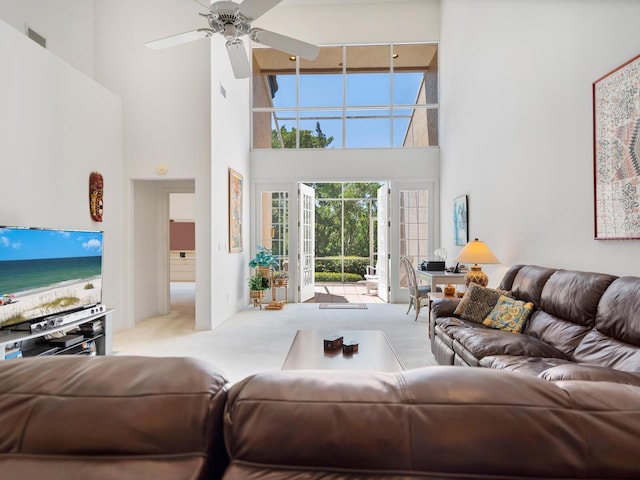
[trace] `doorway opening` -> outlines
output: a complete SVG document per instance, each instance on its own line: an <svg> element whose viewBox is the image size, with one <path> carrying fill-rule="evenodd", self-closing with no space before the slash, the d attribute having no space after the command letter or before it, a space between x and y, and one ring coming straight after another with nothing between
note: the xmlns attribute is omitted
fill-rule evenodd
<svg viewBox="0 0 640 480"><path fill-rule="evenodd" d="M169 200L169 303L171 312L185 316L191 316L195 319L196 260L195 223L195 193L169 193Z"/></svg>
<svg viewBox="0 0 640 480"><path fill-rule="evenodd" d="M320 303L384 303L388 301L388 281L387 277L388 253L388 220L387 216L388 186L383 182L316 182L303 185L313 193L301 194L301 226L306 224L305 202L313 207L312 232L301 229L300 236L301 258L308 259L302 263L304 278L311 279L312 290L305 283L301 289L301 301ZM312 194L313 202L307 199Z"/></svg>

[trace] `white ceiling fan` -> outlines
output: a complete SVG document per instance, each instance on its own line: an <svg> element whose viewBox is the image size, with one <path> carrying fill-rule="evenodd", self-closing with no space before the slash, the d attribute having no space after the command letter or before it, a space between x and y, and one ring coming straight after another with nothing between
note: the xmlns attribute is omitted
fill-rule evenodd
<svg viewBox="0 0 640 480"><path fill-rule="evenodd" d="M248 78L251 72L249 62L240 37L245 36L256 42L290 54L310 60L314 60L319 55L319 48L315 45L273 32L257 28L252 28L251 23L283 0L245 0L239 4L232 1L220 1L214 2L207 6L209 13L199 13L208 20L209 27L199 29L171 36L146 43L147 48L161 49L209 37L216 33L220 33L226 40L226 45L235 78Z"/></svg>

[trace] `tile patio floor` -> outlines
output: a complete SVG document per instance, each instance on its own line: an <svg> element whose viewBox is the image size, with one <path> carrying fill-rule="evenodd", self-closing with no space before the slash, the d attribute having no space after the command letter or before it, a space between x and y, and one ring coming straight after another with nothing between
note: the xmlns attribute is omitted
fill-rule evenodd
<svg viewBox="0 0 640 480"><path fill-rule="evenodd" d="M314 299L310 299L305 303L385 303L381 298L376 295L371 295L367 294L365 281L354 283L315 283L315 295Z"/></svg>

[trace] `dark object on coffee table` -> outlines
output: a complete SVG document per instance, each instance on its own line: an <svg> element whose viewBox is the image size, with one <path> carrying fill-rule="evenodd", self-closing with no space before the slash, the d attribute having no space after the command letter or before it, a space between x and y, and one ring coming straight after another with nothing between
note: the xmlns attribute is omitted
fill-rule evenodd
<svg viewBox="0 0 640 480"><path fill-rule="evenodd" d="M334 335L334 336L329 337L324 339L324 350L336 350L342 347L343 343L343 336Z"/></svg>
<svg viewBox="0 0 640 480"><path fill-rule="evenodd" d="M342 346L343 348L343 353L349 355L358 352L358 343L352 340L347 340L349 341L344 342Z"/></svg>

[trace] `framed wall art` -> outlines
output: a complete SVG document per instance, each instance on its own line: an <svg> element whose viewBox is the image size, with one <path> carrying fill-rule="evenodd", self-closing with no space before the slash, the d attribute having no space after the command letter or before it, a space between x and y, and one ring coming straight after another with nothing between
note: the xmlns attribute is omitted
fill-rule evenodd
<svg viewBox="0 0 640 480"><path fill-rule="evenodd" d="M243 244L242 225L243 220L242 216L243 200L243 176L231 168L229 168L229 252L241 252Z"/></svg>
<svg viewBox="0 0 640 480"><path fill-rule="evenodd" d="M640 54L593 83L594 165L595 239L607 240L640 239Z"/></svg>
<svg viewBox="0 0 640 480"><path fill-rule="evenodd" d="M467 196L463 195L455 198L453 208L454 234L455 245L461 245L463 246L467 244L469 240L468 229L468 213Z"/></svg>

